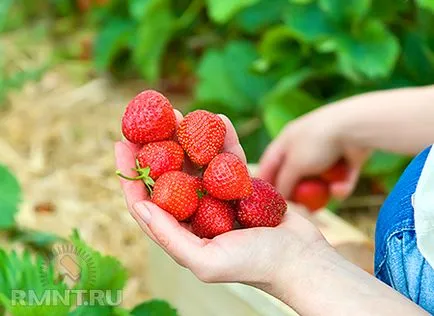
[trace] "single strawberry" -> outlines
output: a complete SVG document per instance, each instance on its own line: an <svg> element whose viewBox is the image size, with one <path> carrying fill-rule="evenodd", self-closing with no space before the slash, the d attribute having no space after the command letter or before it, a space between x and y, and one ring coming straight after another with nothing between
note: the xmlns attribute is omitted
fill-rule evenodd
<svg viewBox="0 0 434 316"><path fill-rule="evenodd" d="M320 179L306 179L299 182L295 187L293 191L291 200L296 203L304 205L309 211L314 212L326 206L330 200L330 196L329 189L327 183Z"/></svg>
<svg viewBox="0 0 434 316"><path fill-rule="evenodd" d="M216 156L209 164L203 175L203 186L208 193L214 197L223 200L233 200L245 198L252 194L253 188L251 180L246 166L238 157L231 153L223 153Z"/></svg>
<svg viewBox="0 0 434 316"><path fill-rule="evenodd" d="M269 183L261 179L253 178L253 193L248 197L237 202L237 220L242 226L247 228L256 227L274 227L280 224L287 209L287 205L285 200L281 194Z"/></svg>
<svg viewBox="0 0 434 316"><path fill-rule="evenodd" d="M197 110L186 115L182 122L181 122L177 131L177 135L178 141L189 157L192 162L199 166L207 165L216 155L220 153L223 147L226 133L226 126L222 119L217 115L204 110Z"/></svg>
<svg viewBox="0 0 434 316"><path fill-rule="evenodd" d="M194 214L198 206L199 200L197 191L198 183L197 179L181 171L169 171L160 176L156 182L153 189L152 200L155 204L174 216L179 222L187 219Z"/></svg>
<svg viewBox="0 0 434 316"><path fill-rule="evenodd" d="M323 173L322 173L320 177L325 181L331 183L337 182L341 182L347 180L349 175L349 167L347 163L344 159L340 159L337 163L328 170Z"/></svg>
<svg viewBox="0 0 434 316"><path fill-rule="evenodd" d="M235 219L235 212L231 205L228 202L219 200L207 195L200 199L198 208L192 219L191 225L194 234L202 238L207 238L211 239L218 235L231 231L234 227Z"/></svg>
<svg viewBox="0 0 434 316"><path fill-rule="evenodd" d="M143 146L143 148L138 152L137 157L138 162L141 168L145 168L149 167L150 169L149 175L153 180L157 180L161 175L169 171L181 171L184 159L184 152L180 145L174 141L162 141L160 142L150 143Z"/></svg>
<svg viewBox="0 0 434 316"><path fill-rule="evenodd" d="M128 105L122 119L122 134L131 142L137 144L145 144L150 142L154 142L171 139L174 135L176 127L176 119L173 108L168 99L158 92L151 90L147 90L136 96Z"/></svg>

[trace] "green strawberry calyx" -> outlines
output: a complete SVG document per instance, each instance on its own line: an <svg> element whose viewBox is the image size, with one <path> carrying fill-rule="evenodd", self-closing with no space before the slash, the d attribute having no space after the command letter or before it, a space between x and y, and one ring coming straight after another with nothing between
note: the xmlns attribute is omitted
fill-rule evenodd
<svg viewBox="0 0 434 316"><path fill-rule="evenodd" d="M152 194L152 189L155 183L155 182L149 175L150 171L150 167L148 166L144 168L141 167L137 159L136 161L136 168L132 168L132 170L137 172L139 174L135 177L132 177L124 175L120 170L117 170L116 173L118 176L127 180L134 181L142 180L148 189L151 194Z"/></svg>

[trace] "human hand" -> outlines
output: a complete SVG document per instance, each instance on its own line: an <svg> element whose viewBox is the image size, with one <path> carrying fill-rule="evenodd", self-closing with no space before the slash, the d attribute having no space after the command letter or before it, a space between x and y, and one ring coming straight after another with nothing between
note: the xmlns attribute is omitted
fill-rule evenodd
<svg viewBox="0 0 434 316"><path fill-rule="evenodd" d="M329 106L310 113L288 124L281 133L269 146L260 160L259 177L275 185L285 198L290 199L292 190L297 182L303 177L319 175L330 168L341 158L345 158L350 171L346 181L331 183L330 189L333 196L340 199L347 197L355 189L362 166L370 154L370 150L356 146L346 142L343 136L344 130L340 129L340 124L339 120L343 120L333 106Z"/></svg>
<svg viewBox="0 0 434 316"><path fill-rule="evenodd" d="M260 228L237 230L218 236L211 240L207 239L201 239L190 232L189 225L185 223L180 223L172 216L150 201L144 184L140 181L129 181L120 179L129 211L146 234L172 257L179 264L189 269L200 279L206 282L240 282L253 285L268 291L282 274L289 271L316 249L314 245L326 245L325 241L317 229L307 220L295 213L287 212L281 225L275 228ZM134 176L135 154L139 148L135 145L127 142L117 142L115 148L117 165L118 169L128 176ZM226 117L222 117L227 127L224 151L234 153L245 161L245 157L232 124ZM178 121L183 117L177 113Z"/></svg>

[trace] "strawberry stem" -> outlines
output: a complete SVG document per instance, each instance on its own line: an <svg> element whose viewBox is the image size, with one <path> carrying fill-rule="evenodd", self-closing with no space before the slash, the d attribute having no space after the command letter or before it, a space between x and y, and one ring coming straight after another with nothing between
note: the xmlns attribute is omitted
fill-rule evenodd
<svg viewBox="0 0 434 316"><path fill-rule="evenodd" d="M140 180L145 178L146 177L142 174L138 174L140 175L136 177L130 177L123 174L122 173L120 170L117 170L116 173L116 175L121 176L119 177L123 178L127 180L134 181ZM136 169L131 169L134 170Z"/></svg>
<svg viewBox="0 0 434 316"><path fill-rule="evenodd" d="M150 167L141 168L141 167L137 159L135 160L136 168L132 168L132 170L137 172L139 176L133 177L127 176L125 175L119 170L116 171L116 174L122 178L132 181L142 180L143 182L146 186L151 196L152 196L153 188L155 181L149 176L150 172Z"/></svg>

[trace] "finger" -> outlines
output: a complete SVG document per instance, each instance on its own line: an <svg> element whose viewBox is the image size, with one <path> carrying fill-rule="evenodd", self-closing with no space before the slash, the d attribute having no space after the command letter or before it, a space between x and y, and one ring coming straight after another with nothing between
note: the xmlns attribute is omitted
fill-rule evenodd
<svg viewBox="0 0 434 316"><path fill-rule="evenodd" d="M241 145L240 144L237 133L232 123L229 119L229 118L222 114L219 114L219 117L222 119L226 126L226 132L224 146L223 150L226 152L232 153L239 157L244 163L248 163L243 149Z"/></svg>
<svg viewBox="0 0 434 316"><path fill-rule="evenodd" d="M355 189L357 185L363 166L365 162L371 154L371 150L367 149L351 148L346 151L345 157L349 165L349 169L350 171L347 180L342 182L332 183L330 188L332 196L338 199L342 200L348 198Z"/></svg>
<svg viewBox="0 0 434 316"><path fill-rule="evenodd" d="M290 157L286 157L281 168L279 170L278 175L277 173L276 187L280 193L284 196L284 198L288 200L290 199L292 190L295 184L298 180L300 178L300 174L301 170L300 170L292 164Z"/></svg>
<svg viewBox="0 0 434 316"><path fill-rule="evenodd" d="M284 152L283 147L278 140L276 140L269 145L265 152L262 156L259 163L259 168L258 177L274 185L276 184L276 178L280 168L285 156Z"/></svg>
<svg viewBox="0 0 434 316"><path fill-rule="evenodd" d="M183 115L179 110L175 109L174 108L174 112L176 117L177 125L179 125L183 119Z"/></svg>
<svg viewBox="0 0 434 316"><path fill-rule="evenodd" d="M123 142L130 150L133 153L134 157L135 157L142 147L142 145L136 144L135 144L131 142L126 139L124 139Z"/></svg>
<svg viewBox="0 0 434 316"><path fill-rule="evenodd" d="M137 172L132 170L135 166L135 157L130 149L126 143L120 142L116 142L115 147L116 165L118 170L122 172L125 176L133 177L137 176ZM136 202L140 201L149 197L144 184L141 180L136 181L132 181L120 178L121 187L124 193L124 194L128 208L131 209Z"/></svg>
<svg viewBox="0 0 434 316"><path fill-rule="evenodd" d="M203 256L202 248L205 243L200 238L192 234L178 223L175 218L151 202L144 201L135 205L136 211L141 212L139 208L144 207L149 214L148 218L149 218L148 226L155 237L159 245L178 263L186 267L190 267L197 264L197 262L207 260Z"/></svg>
<svg viewBox="0 0 434 316"><path fill-rule="evenodd" d="M331 183L330 186L331 195L337 199L342 200L348 198L354 190L357 184L360 175L361 169L361 167L357 167L355 168L351 168L349 173L348 178L346 181Z"/></svg>
<svg viewBox="0 0 434 316"><path fill-rule="evenodd" d="M149 222L150 218L148 217L145 218L142 212L137 211L137 206L139 202L133 205L133 207L129 209L130 213L134 219L138 224L143 231L156 243L159 245L158 241L157 239L148 226L147 222Z"/></svg>

